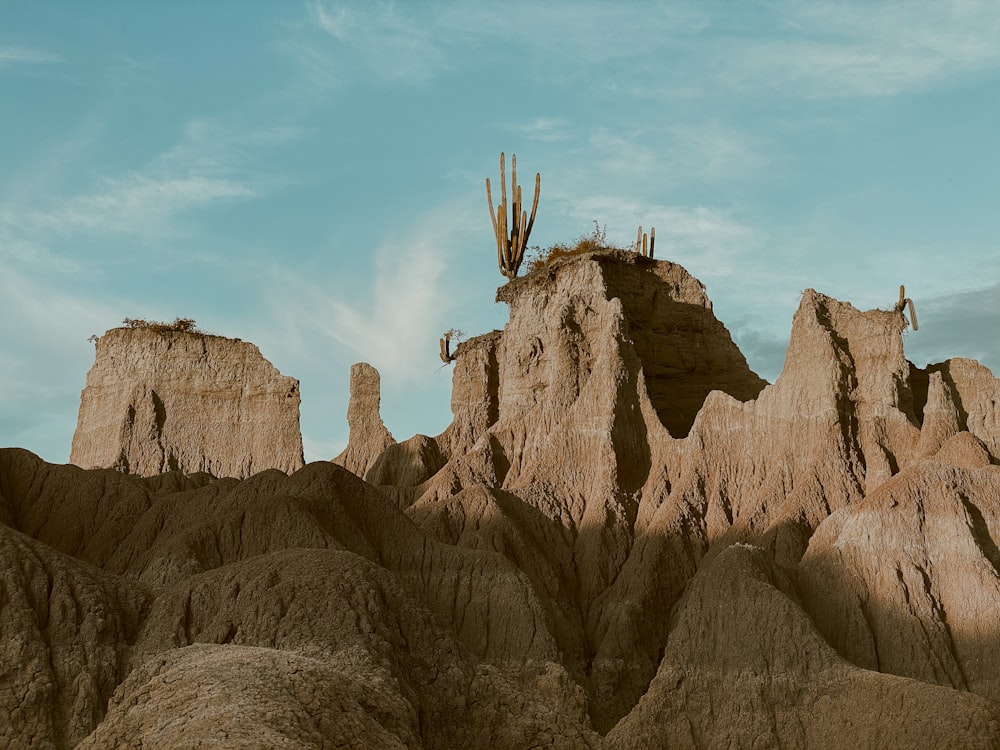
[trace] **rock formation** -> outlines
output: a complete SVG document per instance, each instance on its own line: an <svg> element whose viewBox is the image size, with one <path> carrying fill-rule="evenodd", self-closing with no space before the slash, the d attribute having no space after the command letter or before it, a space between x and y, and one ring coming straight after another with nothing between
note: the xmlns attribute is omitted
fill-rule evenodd
<svg viewBox="0 0 1000 750"><path fill-rule="evenodd" d="M331 460L363 478L382 453L396 442L382 420L380 412L380 376L377 370L367 363L356 363L351 367L350 378L350 396L347 415L349 430L349 442L343 453Z"/></svg>
<svg viewBox="0 0 1000 750"><path fill-rule="evenodd" d="M303 465L302 441L299 426L299 381L280 374L252 344L218 336L182 331L156 331L146 328L116 328L97 339L95 363L86 377L70 461L85 468L114 468L122 472L148 476L175 470L241 478L272 467L290 473Z"/></svg>
<svg viewBox="0 0 1000 750"><path fill-rule="evenodd" d="M1000 382L974 361L955 359L920 370L902 355L903 316L893 311L865 311L807 289L795 315L784 370L771 386L755 376L711 309L703 287L678 265L626 253L592 252L559 259L499 290L511 312L506 328L465 342L455 350L452 424L440 435L394 442L378 416L378 374L366 364L351 369L350 444L336 461L311 464L290 475L268 470L239 481L177 470L151 478L47 464L24 450L0 450L0 552L7 570L0 582L0 711L12 717L0 744L97 748L207 744L237 747L585 747L995 748L1000 745Z"/></svg>

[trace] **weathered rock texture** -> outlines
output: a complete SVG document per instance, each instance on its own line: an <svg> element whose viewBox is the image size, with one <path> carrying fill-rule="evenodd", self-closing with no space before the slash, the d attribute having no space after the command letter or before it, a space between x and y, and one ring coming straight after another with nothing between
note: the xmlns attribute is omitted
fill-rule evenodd
<svg viewBox="0 0 1000 750"><path fill-rule="evenodd" d="M351 367L350 380L350 396L347 415L349 430L349 443L343 452L332 461L363 477L385 450L396 443L391 434L382 421L380 410L380 376L377 370L367 363L356 363Z"/></svg>
<svg viewBox="0 0 1000 750"><path fill-rule="evenodd" d="M147 329L117 328L97 339L95 364L88 373L71 450L71 462L85 468L111 468L148 477L168 471L207 472L215 476L242 478L271 467L288 473L303 466L302 440L299 425L299 381L282 375L249 343L217 336L186 332L157 332Z"/></svg>
<svg viewBox="0 0 1000 750"><path fill-rule="evenodd" d="M0 617L0 715L13 717L0 744L47 747L248 747L883 748L1000 748L1000 383L983 366L958 358L920 371L903 358L900 313L863 311L807 289L796 312L784 371L772 386L752 374L696 281L679 266L623 253L591 253L562 259L501 289L512 313L507 327L464 343L456 351L452 423L442 435L393 442L378 415L378 377L366 364L352 370L351 440L338 462L311 464L290 475L270 470L241 481L176 471L150 478L49 465L24 450L0 450Z"/></svg>

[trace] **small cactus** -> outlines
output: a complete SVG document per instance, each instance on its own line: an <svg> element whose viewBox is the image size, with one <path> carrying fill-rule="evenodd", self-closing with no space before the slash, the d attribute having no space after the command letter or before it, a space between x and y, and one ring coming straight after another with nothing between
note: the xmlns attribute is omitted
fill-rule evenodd
<svg viewBox="0 0 1000 750"><path fill-rule="evenodd" d="M440 357L445 364L449 364L457 358L452 354L450 348L450 343L452 339L460 342L464 338L465 334L463 331L457 328L452 328L445 332L440 340Z"/></svg>
<svg viewBox="0 0 1000 750"><path fill-rule="evenodd" d="M439 341L440 345L440 359L446 364L450 364L455 358L450 351L450 334L446 333Z"/></svg>
<svg viewBox="0 0 1000 750"><path fill-rule="evenodd" d="M510 222L507 217L507 200L504 153L500 154L501 201L494 213L490 180L486 177L486 188L489 208L498 250L498 264L500 272L509 279L515 278L522 263L527 242L535 218L540 190L540 174L536 173L533 203L530 218L522 207L522 196L521 187L517 185L516 164L516 155L512 155L512 174L511 197L513 203Z"/></svg>
<svg viewBox="0 0 1000 750"><path fill-rule="evenodd" d="M655 228L651 227L648 237L642 232L642 226L639 226L637 236L635 252L651 259L654 257Z"/></svg>
<svg viewBox="0 0 1000 750"><path fill-rule="evenodd" d="M899 296L899 300L894 308L894 312L902 314L905 307L908 305L909 309L910 317L909 321L914 331L918 330L918 324L913 301L905 296L905 286L900 284Z"/></svg>

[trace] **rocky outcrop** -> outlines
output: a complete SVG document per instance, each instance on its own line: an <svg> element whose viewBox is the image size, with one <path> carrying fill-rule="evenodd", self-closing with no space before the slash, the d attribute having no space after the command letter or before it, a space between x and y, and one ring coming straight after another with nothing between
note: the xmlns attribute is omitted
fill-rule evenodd
<svg viewBox="0 0 1000 750"><path fill-rule="evenodd" d="M812 621L797 604L795 591L768 552L756 546L738 544L727 547L693 580L676 613L674 626L657 674L635 709L607 735L608 748L705 748L730 747L863 748L995 748L1000 730L997 706L982 697L860 668L843 661L817 632Z"/></svg>
<svg viewBox="0 0 1000 750"><path fill-rule="evenodd" d="M396 443L383 422L380 413L380 376L377 370L367 363L356 363L351 367L350 378L350 396L347 415L349 430L349 441L343 452L331 461L362 477L363 477L385 450Z"/></svg>
<svg viewBox="0 0 1000 750"><path fill-rule="evenodd" d="M175 470L152 478L47 464L24 450L0 449L0 551L8 573L0 581L0 706L16 719L1 741L52 747L218 746L682 748L996 747L1000 741L1000 471L999 380L975 362L955 359L919 370L903 357L901 313L856 308L809 289L801 296L782 375L770 386L750 371L697 281L677 265L623 253L593 252L563 258L500 289L511 314L507 326L456 348L451 424L441 435L394 442L379 416L378 374L366 364L353 368L349 445L341 457L293 472L265 471L243 480Z"/></svg>
<svg viewBox="0 0 1000 750"><path fill-rule="evenodd" d="M88 472L72 466L51 466L22 450L0 449L0 505L13 526L0 527L0 552L9 565L0 600L5 618L0 647L12 669L0 675L0 701L19 718L8 732L13 746L73 747L129 747L156 738L167 746L194 740L260 748L285 739L324 748L338 739L395 746L520 748L546 743L563 748L596 747L599 739L587 726L584 695L562 667L541 606L526 577L497 552L464 550L428 539L385 496L339 466L316 462L289 476L270 470L243 481L148 482L112 471ZM82 543L68 523L92 508L112 509L126 497L120 512L96 512L88 531L105 546ZM32 507L44 512L50 523L16 528ZM23 685L38 683L30 701L24 699ZM4 538L16 542L8 556ZM23 533L32 529L45 543ZM89 562L66 556L72 550Z"/></svg>
<svg viewBox="0 0 1000 750"><path fill-rule="evenodd" d="M97 339L95 363L86 377L70 461L85 468L105 467L148 477L175 470L241 478L271 467L288 473L304 465L299 419L299 381L282 375L249 343L206 334L177 331L156 331L146 328L117 328Z"/></svg>
<svg viewBox="0 0 1000 750"><path fill-rule="evenodd" d="M407 512L426 532L457 545L500 549L527 574L545 601L568 667L588 689L595 726L608 729L635 705L659 668L680 597L706 561L735 541L761 545L773 555L778 570L791 577L815 530L832 512L854 506L961 429L976 429L987 446L994 436L991 394L996 380L980 366L957 359L921 374L904 359L901 334L906 322L896 311L861 311L811 290L805 291L794 321L785 367L776 384L767 386L752 374L712 311L701 285L674 264L615 254L583 254L509 284L499 294L511 306L511 320L503 332L469 342L457 351L452 426L437 438L451 459L416 495Z"/></svg>

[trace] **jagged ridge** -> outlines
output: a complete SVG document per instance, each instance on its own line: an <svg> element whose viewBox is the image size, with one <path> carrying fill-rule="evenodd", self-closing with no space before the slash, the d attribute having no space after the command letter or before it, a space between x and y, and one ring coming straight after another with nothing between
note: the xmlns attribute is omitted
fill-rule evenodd
<svg viewBox="0 0 1000 750"><path fill-rule="evenodd" d="M148 479L46 464L23 450L0 450L0 519L11 571L33 564L45 573L3 579L3 652L8 664L28 664L44 687L28 702L9 679L0 683L0 700L17 720L4 739L13 744L120 746L159 736L165 746L199 739L221 745L322 747L345 741L373 747L888 747L996 747L997 725L1000 495L1000 382L975 362L955 359L920 371L905 361L901 340L904 318L893 311L863 311L807 289L795 316L784 371L772 386L755 376L712 311L702 285L676 264L623 254L593 253L559 260L500 289L512 313L506 328L466 342L456 350L451 426L442 434L394 442L378 415L378 374L366 365L352 368L351 440L338 465L314 463L290 475L269 471L242 481L178 472ZM72 613L54 640L44 617L43 598ZM69 682L70 669L89 677Z"/></svg>

